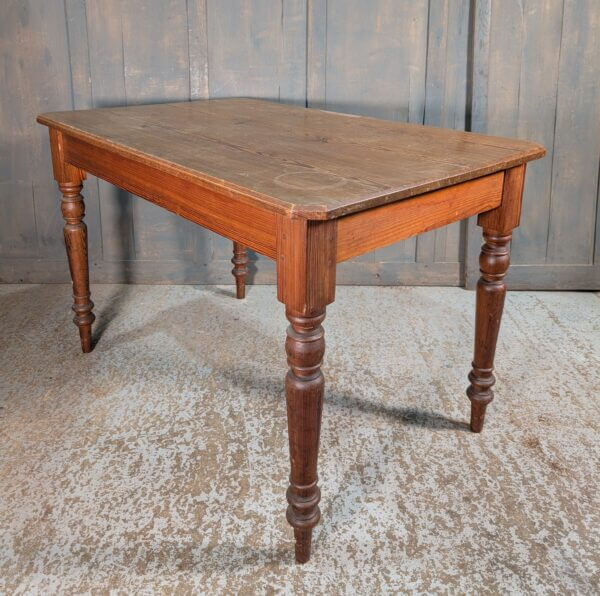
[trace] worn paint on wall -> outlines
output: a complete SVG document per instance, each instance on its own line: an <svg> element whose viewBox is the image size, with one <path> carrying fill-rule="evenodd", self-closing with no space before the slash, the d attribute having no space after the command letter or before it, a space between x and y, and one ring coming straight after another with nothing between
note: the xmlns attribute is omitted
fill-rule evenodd
<svg viewBox="0 0 600 596"><path fill-rule="evenodd" d="M224 96L251 96L386 118L535 139L547 147L549 156L529 166L521 228L515 232L510 280L512 287L600 287L598 168L600 153L600 94L596 93L600 67L600 5L592 0L352 0L167 0L48 0L8 0L0 6L0 49L4 66L0 74L0 279L6 281L67 281L58 194L52 179L46 130L33 122L37 112ZM230 282L230 242L92 177L84 185L93 280L159 283L203 283ZM339 265L339 283L412 284L474 285L481 234L472 221L454 224ZM256 282L274 282L273 263L253 256L252 273Z"/></svg>

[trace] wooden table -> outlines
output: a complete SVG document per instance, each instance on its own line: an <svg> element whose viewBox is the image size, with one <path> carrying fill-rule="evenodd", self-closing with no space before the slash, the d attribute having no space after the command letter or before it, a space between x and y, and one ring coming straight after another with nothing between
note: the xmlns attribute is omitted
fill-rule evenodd
<svg viewBox="0 0 600 596"><path fill-rule="evenodd" d="M317 462L324 383L321 365L325 349L323 323L327 304L335 301L336 263L476 214L485 238L480 257L481 277L477 286L474 358L467 391L471 404L471 431L481 432L487 405L493 400L493 360L506 290L503 279L509 266L509 241L519 221L526 162L544 156L544 148L535 143L307 109L259 100L229 99L52 113L39 116L37 121L49 127L54 174L61 190L64 233L73 286L75 320L84 353L92 350L93 305L90 298L82 183L87 171L234 241L234 270L238 298L243 298L247 262L246 247L277 261L277 298L284 303L289 324L285 346L289 370L285 379L291 464L287 517L295 532L297 562L309 560L312 529L320 519Z"/></svg>

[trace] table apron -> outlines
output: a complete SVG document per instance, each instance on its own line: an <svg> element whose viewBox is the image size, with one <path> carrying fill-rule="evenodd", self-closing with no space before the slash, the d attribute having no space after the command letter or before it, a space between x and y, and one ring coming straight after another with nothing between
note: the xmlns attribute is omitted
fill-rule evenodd
<svg viewBox="0 0 600 596"><path fill-rule="evenodd" d="M177 176L144 162L117 153L65 134L64 139L64 149L65 161L81 169L162 207L184 218L240 243L270 258L276 258L276 229L277 215L274 211L250 204L233 193L222 192L204 187L198 182Z"/></svg>
<svg viewBox="0 0 600 596"><path fill-rule="evenodd" d="M337 225L337 262L341 262L362 254L428 231L498 207L502 200L504 172L498 172L493 174L420 195L339 218Z"/></svg>
<svg viewBox="0 0 600 596"><path fill-rule="evenodd" d="M277 218L282 216L274 211L248 202L234 192L206 187L199 181L182 177L139 159L122 155L79 138L64 134L64 156L66 162L154 203L182 217L244 245L270 258L277 259ZM501 203L504 175L503 171L413 197L341 217L337 221L337 263L425 232L498 207Z"/></svg>

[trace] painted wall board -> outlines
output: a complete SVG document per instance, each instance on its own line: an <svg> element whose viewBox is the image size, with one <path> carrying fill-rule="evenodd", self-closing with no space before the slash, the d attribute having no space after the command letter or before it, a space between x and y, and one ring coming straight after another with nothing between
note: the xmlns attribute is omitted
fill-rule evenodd
<svg viewBox="0 0 600 596"><path fill-rule="evenodd" d="M392 119L534 139L548 147L548 157L529 166L521 227L514 234L509 285L521 288L600 288L600 212L598 183L600 152L600 3L592 0L168 0L8 0L0 4L0 51L3 62L0 78L0 281L67 281L68 275L62 237L59 197L51 172L46 129L33 122L40 111L232 96L250 96ZM93 281L125 281L151 283L230 283L230 242L92 177L84 185ZM449 226L346 262L338 270L339 283L475 285L481 230L471 221ZM275 282L273 263L252 254L252 269L255 282Z"/></svg>
<svg viewBox="0 0 600 596"><path fill-rule="evenodd" d="M544 144L548 152L546 158L528 165L521 225L514 233L511 245L512 265L508 278L510 287L590 289L599 287L600 263L597 256L598 179L600 158L600 98L598 92L600 69L600 5L594 1L557 0L478 0L474 26L472 86L473 131L535 139ZM468 286L473 287L478 276L477 265L480 231L471 221L467 236L466 269Z"/></svg>

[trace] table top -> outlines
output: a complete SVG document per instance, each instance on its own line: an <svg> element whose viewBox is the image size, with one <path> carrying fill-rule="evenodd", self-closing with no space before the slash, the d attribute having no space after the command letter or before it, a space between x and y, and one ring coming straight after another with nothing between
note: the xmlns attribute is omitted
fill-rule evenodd
<svg viewBox="0 0 600 596"><path fill-rule="evenodd" d="M215 99L197 101L49 113L38 116L39 122L123 155L140 159L202 181L209 181L250 197L270 209L312 219L330 219L423 193L499 171L543 156L546 152L541 145L528 141L489 136L432 127L317 110L262 100L242 99Z"/></svg>

